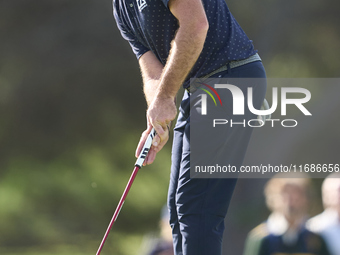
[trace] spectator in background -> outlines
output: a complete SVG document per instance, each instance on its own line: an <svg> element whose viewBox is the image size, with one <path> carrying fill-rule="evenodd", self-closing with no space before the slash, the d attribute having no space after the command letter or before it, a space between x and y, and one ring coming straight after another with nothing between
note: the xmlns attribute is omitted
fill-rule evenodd
<svg viewBox="0 0 340 255"><path fill-rule="evenodd" d="M319 233L325 240L330 251L331 255L340 255L340 173L333 173L328 176L324 181L322 187L322 196L324 208L325 210L320 214L312 218L307 222L307 226L311 231Z"/></svg>
<svg viewBox="0 0 340 255"><path fill-rule="evenodd" d="M145 238L143 243L142 254L151 255L174 255L173 245L172 238L172 230L169 223L170 215L167 207L166 205L162 207L161 213L161 217L159 223L159 237L151 236L150 235Z"/></svg>
<svg viewBox="0 0 340 255"><path fill-rule="evenodd" d="M267 182L264 193L268 207L272 212L266 222L261 224L250 232L246 241L244 255L272 255L277 254L284 255L288 254L329 255L328 249L322 237L306 229L305 224L307 218L307 214L309 206L309 201L311 194L310 179L305 175L284 175L280 174L275 176Z"/></svg>

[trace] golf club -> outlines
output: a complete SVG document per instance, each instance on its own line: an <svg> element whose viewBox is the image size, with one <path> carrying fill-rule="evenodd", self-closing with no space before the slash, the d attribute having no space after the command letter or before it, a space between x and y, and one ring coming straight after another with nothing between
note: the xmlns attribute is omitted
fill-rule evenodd
<svg viewBox="0 0 340 255"><path fill-rule="evenodd" d="M152 144L153 139L156 134L154 128L153 128L147 138L139 156L135 164L135 167L133 171L125 189L117 207L111 220L103 238L99 247L97 251L96 255L100 254L106 240L110 231L120 212L125 201L127 195L137 174L139 169L143 166L144 161L147 155Z"/></svg>

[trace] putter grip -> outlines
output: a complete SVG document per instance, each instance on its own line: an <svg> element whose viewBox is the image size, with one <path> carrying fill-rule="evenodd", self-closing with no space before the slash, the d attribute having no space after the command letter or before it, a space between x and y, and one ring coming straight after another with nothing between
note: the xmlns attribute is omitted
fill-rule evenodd
<svg viewBox="0 0 340 255"><path fill-rule="evenodd" d="M152 141L154 137L156 134L156 132L154 128L152 128L152 129L146 140L144 145L138 158L136 161L135 166L139 167L140 168L142 167L145 159L149 151L152 144Z"/></svg>

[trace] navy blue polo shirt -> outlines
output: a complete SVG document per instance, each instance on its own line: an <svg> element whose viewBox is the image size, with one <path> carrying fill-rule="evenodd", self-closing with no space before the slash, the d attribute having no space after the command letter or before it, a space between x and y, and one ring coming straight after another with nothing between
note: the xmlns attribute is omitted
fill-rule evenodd
<svg viewBox="0 0 340 255"><path fill-rule="evenodd" d="M113 0L113 12L119 29L122 35L130 44L134 53L138 59L146 52L151 50L163 65L165 65L171 46L171 42L174 38L178 25L177 19L173 16L168 7L169 0ZM209 24L209 28L203 49L197 61L188 76L183 86L188 88L190 78L201 77L206 75L226 64L227 62L244 59L256 53L251 41L244 32L230 12L224 0L202 0L205 9Z"/></svg>

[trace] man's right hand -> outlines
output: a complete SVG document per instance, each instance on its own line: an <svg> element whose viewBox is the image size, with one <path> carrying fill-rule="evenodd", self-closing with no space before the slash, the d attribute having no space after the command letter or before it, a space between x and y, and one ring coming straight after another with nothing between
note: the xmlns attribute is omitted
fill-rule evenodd
<svg viewBox="0 0 340 255"><path fill-rule="evenodd" d="M159 99L157 96L154 101L151 103L147 112L147 117L148 127L143 133L140 140L136 150L136 158L139 155L146 140L148 135L151 131L152 127L154 127L157 134L153 140L152 146L144 162L144 165L152 164L155 159L156 155L165 145L169 138L169 125L171 121L175 119L177 112L176 106L173 98L167 98Z"/></svg>

